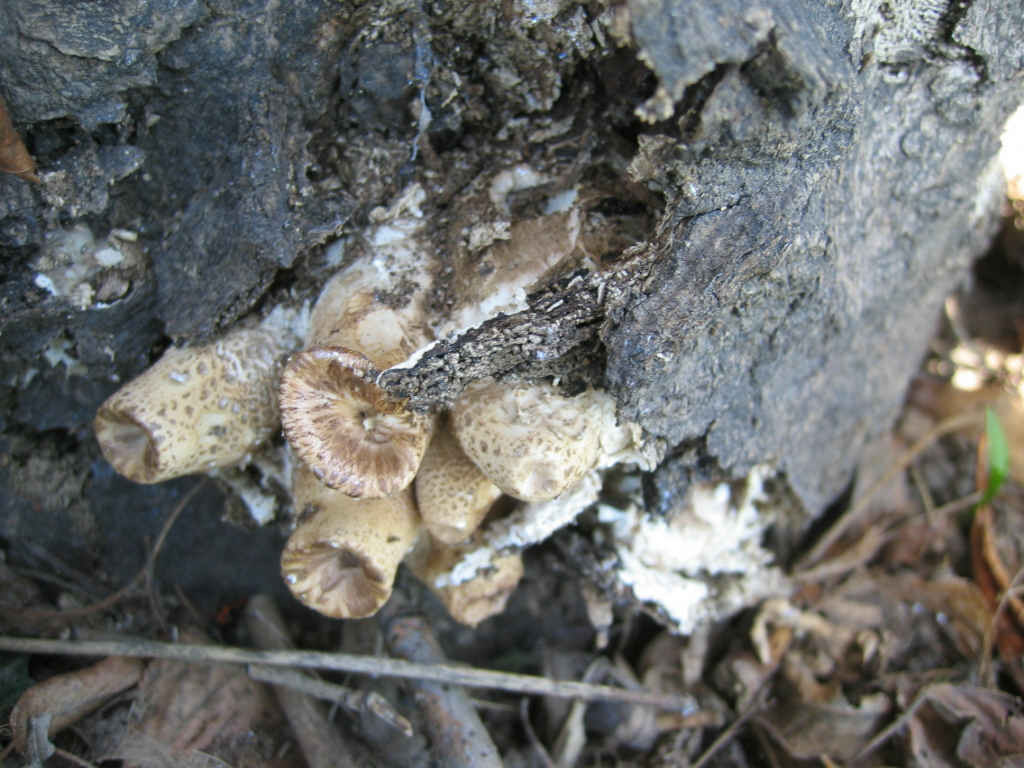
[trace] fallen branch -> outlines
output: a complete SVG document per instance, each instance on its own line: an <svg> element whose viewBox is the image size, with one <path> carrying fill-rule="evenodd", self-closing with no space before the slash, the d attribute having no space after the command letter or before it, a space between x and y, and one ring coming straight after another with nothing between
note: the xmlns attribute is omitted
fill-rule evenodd
<svg viewBox="0 0 1024 768"><path fill-rule="evenodd" d="M642 690L632 690L581 682L553 680L536 676L508 673L450 664L425 664L381 657L302 650L263 651L215 645L181 645L144 640L126 640L68 641L0 636L0 650L32 654L95 656L113 655L148 658L167 658L196 663L217 662L324 669L355 674L431 681L468 687L497 689L521 694L622 702L690 713L694 710L693 702L679 696Z"/></svg>

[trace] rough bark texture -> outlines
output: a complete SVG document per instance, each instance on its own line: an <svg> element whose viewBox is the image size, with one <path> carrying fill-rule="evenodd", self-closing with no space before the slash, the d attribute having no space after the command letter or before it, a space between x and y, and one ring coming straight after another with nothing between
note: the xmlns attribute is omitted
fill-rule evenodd
<svg viewBox="0 0 1024 768"><path fill-rule="evenodd" d="M522 162L543 170L555 188L595 189L593 209L614 231L591 268L576 266L531 298L531 308L440 344L410 370L388 374L384 382L425 408L449 403L467 381L483 375L561 375L570 383L602 383L614 392L626 414L679 450L655 482L660 499L673 497L673 479L701 461L738 475L757 462L777 463L810 511L819 511L847 485L864 441L888 426L935 325L942 299L990 240L999 210L999 180L994 158L1003 121L1021 99L1024 65L1024 8L1012 0L845 2L631 0L625 3L332 2L277 3L260 0L128 0L70 5L59 0L22 0L0 6L0 93L36 160L42 184L0 175L0 361L0 536L53 549L72 530L68 559L82 564L104 554L107 570L124 577L138 567L140 531L152 531L181 486L141 488L111 475L91 437L89 422L101 401L172 342L194 342L217 334L244 317L310 298L334 267L322 244L366 224L368 213L415 180L429 189L424 209L439 260L458 259L464 222L489 209L473 207L492 174ZM79 273L79 301L39 280L75 265L54 254L53 233L84 221L98 239L115 227L137 233L145 259ZM215 560L260 562L251 572L275 579L274 534L239 534ZM215 498L200 517L215 530Z"/></svg>

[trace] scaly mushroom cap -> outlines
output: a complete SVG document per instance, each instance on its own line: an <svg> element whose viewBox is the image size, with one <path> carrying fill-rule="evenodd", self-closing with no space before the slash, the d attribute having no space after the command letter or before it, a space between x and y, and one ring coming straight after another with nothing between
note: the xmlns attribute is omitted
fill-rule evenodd
<svg viewBox="0 0 1024 768"><path fill-rule="evenodd" d="M542 501L554 498L575 484L596 461L599 454L601 431L597 423L592 393L586 392L574 398L561 397L553 385L508 386L489 381L471 384L460 397L452 411L452 422L458 443L466 454L496 486L514 498L529 501Z"/></svg>
<svg viewBox="0 0 1024 768"><path fill-rule="evenodd" d="M389 498L358 500L323 485L307 468L299 466L294 473L293 493L296 509L307 518L291 535L281 556L282 575L289 588L301 602L324 615L334 618L360 618L372 615L389 599L398 565L416 539L420 524L410 489Z"/></svg>
<svg viewBox="0 0 1024 768"><path fill-rule="evenodd" d="M436 586L439 579L457 563L465 552L465 548L431 542L429 552L421 552L405 561L413 573L436 594L454 619L464 624L475 627L482 621L503 611L509 598L521 579L524 571L521 552L497 556L471 579L454 585Z"/></svg>
<svg viewBox="0 0 1024 768"><path fill-rule="evenodd" d="M155 483L183 475L236 464L278 428L277 384L283 350L268 332L254 329L237 331L212 344L198 347L169 349L158 362L117 391L99 408L93 427L103 455L117 472L138 483Z"/></svg>
<svg viewBox="0 0 1024 768"><path fill-rule="evenodd" d="M437 541L454 544L467 539L478 527L495 501L501 496L501 490L489 480L461 449L446 423L436 432L427 449L415 479L415 491L418 508L426 528Z"/></svg>
<svg viewBox="0 0 1024 768"><path fill-rule="evenodd" d="M339 347L315 347L293 355L282 374L280 393L281 417L286 438L298 456L324 484L354 497L377 498L393 495L410 485L422 460L431 433L432 417L414 412L372 382L373 366L364 356Z"/></svg>

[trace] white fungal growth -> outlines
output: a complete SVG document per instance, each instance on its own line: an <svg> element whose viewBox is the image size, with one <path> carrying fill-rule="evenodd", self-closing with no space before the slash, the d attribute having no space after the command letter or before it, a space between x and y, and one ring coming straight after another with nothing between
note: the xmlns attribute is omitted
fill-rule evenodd
<svg viewBox="0 0 1024 768"><path fill-rule="evenodd" d="M757 466L748 475L745 490L735 499L729 484L694 486L685 503L666 518L648 516L636 503L622 510L604 504L599 507L599 520L608 525L619 562L615 577L632 590L637 599L658 605L680 634L690 634L700 623L724 617L762 598L787 593L787 580L778 568L771 565L772 554L760 545L766 529L775 522L775 516L763 508L769 500L763 482L775 473L770 467Z"/></svg>

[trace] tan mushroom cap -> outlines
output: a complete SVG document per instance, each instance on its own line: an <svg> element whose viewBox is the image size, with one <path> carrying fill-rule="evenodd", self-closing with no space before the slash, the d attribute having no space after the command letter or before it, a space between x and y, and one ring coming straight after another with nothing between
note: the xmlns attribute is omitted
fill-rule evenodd
<svg viewBox="0 0 1024 768"><path fill-rule="evenodd" d="M601 434L594 399L589 391L571 399L561 396L552 384L506 385L487 380L470 385L455 404L451 415L456 439L468 457L504 492L515 498L527 501L541 501L555 498L576 483L595 463L599 454Z"/></svg>
<svg viewBox="0 0 1024 768"><path fill-rule="evenodd" d="M430 338L430 331L425 322L424 290L412 290L401 307L394 307L381 302L378 293L387 293L374 267L357 263L332 278L323 289L312 311L307 347L334 346L355 351L369 359L377 368L384 369L404 360Z"/></svg>
<svg viewBox="0 0 1024 768"><path fill-rule="evenodd" d="M382 499L354 499L319 482L307 468L299 466L294 473L293 493L296 509L307 518L291 535L281 556L282 575L291 592L307 606L331 618L360 618L372 615L384 605L390 595L398 565L416 540L420 524L410 490Z"/></svg>
<svg viewBox="0 0 1024 768"><path fill-rule="evenodd" d="M427 449L415 479L415 491L418 508L425 527L436 540L449 544L455 544L468 538L478 527L495 501L501 496L502 491L488 479L461 449L447 424L443 424L436 432Z"/></svg>
<svg viewBox="0 0 1024 768"><path fill-rule="evenodd" d="M300 458L324 484L354 497L377 498L392 495L411 485L429 441L433 420L431 416L414 412L373 383L373 366L364 356L340 347L315 347L293 355L282 374L280 393L281 418L287 440Z"/></svg>
<svg viewBox="0 0 1024 768"><path fill-rule="evenodd" d="M236 464L278 429L277 385L283 350L266 330L253 329L233 332L214 344L189 348L171 348L153 366L118 390L100 407L93 425L102 453L118 473L138 483L155 483L183 475Z"/></svg>
<svg viewBox="0 0 1024 768"><path fill-rule="evenodd" d="M409 559L407 563L414 574L435 593L455 620L474 627L484 620L502 612L524 573L522 558L519 552L497 556L479 573L469 580L454 585L436 586L439 579L456 564L464 553L464 548L431 542L429 553L420 553L419 557Z"/></svg>

